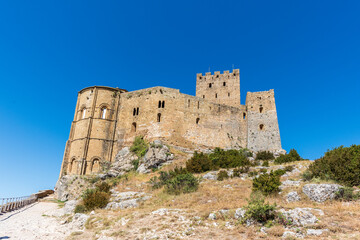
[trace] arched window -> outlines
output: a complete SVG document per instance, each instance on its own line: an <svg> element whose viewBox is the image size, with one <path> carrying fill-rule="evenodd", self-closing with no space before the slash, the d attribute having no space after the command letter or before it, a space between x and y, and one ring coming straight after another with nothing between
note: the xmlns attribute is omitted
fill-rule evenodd
<svg viewBox="0 0 360 240"><path fill-rule="evenodd" d="M160 122L161 120L161 113L158 113L157 116L157 122Z"/></svg>
<svg viewBox="0 0 360 240"><path fill-rule="evenodd" d="M158 108L162 108L161 107L162 104L160 100L158 103Z"/></svg>
<svg viewBox="0 0 360 240"><path fill-rule="evenodd" d="M260 124L259 127L260 130L264 130L264 124Z"/></svg>
<svg viewBox="0 0 360 240"><path fill-rule="evenodd" d="M246 113L243 113L243 118L245 121L246 117Z"/></svg>
<svg viewBox="0 0 360 240"><path fill-rule="evenodd" d="M165 101L162 101L162 108L166 107L165 106Z"/></svg>
<svg viewBox="0 0 360 240"><path fill-rule="evenodd" d="M132 132L136 132L136 128L137 128L136 122L133 122L132 125L132 129L131 130Z"/></svg>
<svg viewBox="0 0 360 240"><path fill-rule="evenodd" d="M196 118L196 124L199 124L200 118Z"/></svg>
<svg viewBox="0 0 360 240"><path fill-rule="evenodd" d="M223 86L226 86L226 82L223 82Z"/></svg>
<svg viewBox="0 0 360 240"><path fill-rule="evenodd" d="M136 114L136 108L134 108L133 111L133 116L137 115Z"/></svg>
<svg viewBox="0 0 360 240"><path fill-rule="evenodd" d="M212 88L212 83L209 83L209 88Z"/></svg>
<svg viewBox="0 0 360 240"><path fill-rule="evenodd" d="M217 92L215 95L215 98L217 98Z"/></svg>
<svg viewBox="0 0 360 240"><path fill-rule="evenodd" d="M263 109L262 105L260 105L259 110L260 113L262 113Z"/></svg>
<svg viewBox="0 0 360 240"><path fill-rule="evenodd" d="M76 173L76 168L75 163L76 165L75 158L73 158L70 162L68 169L68 172L69 174Z"/></svg>
<svg viewBox="0 0 360 240"><path fill-rule="evenodd" d="M98 173L100 170L100 163L99 159L95 159L92 161L91 168L91 173Z"/></svg>
<svg viewBox="0 0 360 240"><path fill-rule="evenodd" d="M82 110L82 119L84 119L86 115L86 110L85 106Z"/></svg>
<svg viewBox="0 0 360 240"><path fill-rule="evenodd" d="M106 119L106 115L107 109L108 108L105 107L101 108L101 117L102 119Z"/></svg>

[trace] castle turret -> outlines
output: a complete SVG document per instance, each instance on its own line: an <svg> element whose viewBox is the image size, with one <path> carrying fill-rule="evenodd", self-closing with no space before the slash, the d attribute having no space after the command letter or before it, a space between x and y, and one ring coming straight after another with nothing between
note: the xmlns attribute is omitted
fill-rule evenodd
<svg viewBox="0 0 360 240"><path fill-rule="evenodd" d="M248 138L247 145L250 150L257 151L275 151L282 150L281 145L280 135L278 123L277 113L275 103L274 90L268 90L270 91L254 92L248 92L246 98L246 105L248 116L247 115Z"/></svg>
<svg viewBox="0 0 360 240"><path fill-rule="evenodd" d="M228 71L224 71L222 75L220 72L214 72L213 76L209 71L204 77L201 73L197 74L196 91L196 96L215 103L227 105L236 107L240 107L240 73L239 69L234 69L232 73Z"/></svg>
<svg viewBox="0 0 360 240"><path fill-rule="evenodd" d="M115 130L117 122L117 113L120 103L120 94L127 91L116 88L94 86L83 89L79 92L73 121L71 127L69 139L66 144L63 162L60 176L67 174L77 174L82 175L96 173L100 171L101 167L104 162L111 162L112 152L114 140Z"/></svg>

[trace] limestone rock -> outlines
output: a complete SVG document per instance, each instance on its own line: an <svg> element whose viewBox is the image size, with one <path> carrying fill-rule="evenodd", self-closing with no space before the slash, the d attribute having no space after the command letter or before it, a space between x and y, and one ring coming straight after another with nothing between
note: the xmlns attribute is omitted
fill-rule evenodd
<svg viewBox="0 0 360 240"><path fill-rule="evenodd" d="M69 214L73 213L76 206L79 202L80 201L74 200L70 200L66 202L65 202L63 210L64 212L64 214Z"/></svg>
<svg viewBox="0 0 360 240"><path fill-rule="evenodd" d="M300 201L301 199L297 192L293 191L295 192L289 192L286 197L287 202L291 202Z"/></svg>
<svg viewBox="0 0 360 240"><path fill-rule="evenodd" d="M240 208L236 209L236 210L234 215L235 219L240 219L240 220L244 218L245 216L246 210L241 208Z"/></svg>
<svg viewBox="0 0 360 240"><path fill-rule="evenodd" d="M322 235L323 232L328 231L328 229L308 229L307 231L307 235L319 236Z"/></svg>
<svg viewBox="0 0 360 240"><path fill-rule="evenodd" d="M215 213L210 213L208 217L210 220L216 220L217 218Z"/></svg>
<svg viewBox="0 0 360 240"><path fill-rule="evenodd" d="M120 209L133 208L138 207L140 202L144 201L150 198L151 197L142 192L134 192L130 191L128 192L120 192L122 193L117 192L113 192L112 195L111 201L107 204L106 209Z"/></svg>
<svg viewBox="0 0 360 240"><path fill-rule="evenodd" d="M80 213L76 213L73 218L73 219L71 223L72 228L76 229L81 230L83 229L85 224L89 217L89 215L84 214Z"/></svg>
<svg viewBox="0 0 360 240"><path fill-rule="evenodd" d="M115 177L120 176L134 168L132 162L137 159L137 156L131 152L129 147L123 147L117 154L114 161L109 170L106 174L107 177Z"/></svg>
<svg viewBox="0 0 360 240"><path fill-rule="evenodd" d="M307 208L297 208L290 210L286 211L283 209L280 210L280 212L284 215L286 219L292 222L292 225L299 226L307 226L315 224L318 220L315 215L312 214L311 209Z"/></svg>
<svg viewBox="0 0 360 240"><path fill-rule="evenodd" d="M151 169L155 169L159 167L163 164L169 161L173 160L174 156L170 152L169 148L165 145L159 140L156 140L152 143L151 143L149 148L147 152L144 157L140 160L138 169L136 170L140 173L147 173L151 172Z"/></svg>
<svg viewBox="0 0 360 240"><path fill-rule="evenodd" d="M69 185L73 180L76 176L74 175L63 175L57 182L55 188L55 196L61 201L65 201L69 200L70 196L70 194L68 190Z"/></svg>
<svg viewBox="0 0 360 240"><path fill-rule="evenodd" d="M283 180L281 187L280 185L280 189L284 189L286 187L293 187L300 186L300 181L285 180L284 182Z"/></svg>
<svg viewBox="0 0 360 240"><path fill-rule="evenodd" d="M323 202L327 200L331 200L335 198L336 194L342 187L341 185L335 184L307 184L303 187L302 192L306 195L313 201L319 202Z"/></svg>
<svg viewBox="0 0 360 240"><path fill-rule="evenodd" d="M216 180L217 178L217 172L215 171L210 172L207 173L203 176L201 177L204 179L212 180Z"/></svg>

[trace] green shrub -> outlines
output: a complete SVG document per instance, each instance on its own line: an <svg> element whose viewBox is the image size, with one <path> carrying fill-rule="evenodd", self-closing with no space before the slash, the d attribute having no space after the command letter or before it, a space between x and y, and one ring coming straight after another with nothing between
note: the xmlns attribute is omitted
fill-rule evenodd
<svg viewBox="0 0 360 240"><path fill-rule="evenodd" d="M270 205L269 203L265 203L265 200L262 194L258 192L253 192L248 200L248 205L243 208L247 211L246 212L243 221L244 223L248 220L254 220L258 222L263 224L273 220L276 218L276 205Z"/></svg>
<svg viewBox="0 0 360 240"><path fill-rule="evenodd" d="M353 145L350 147L345 147L341 146L332 150L326 152L323 157L314 161L308 168L309 174L308 178L312 178L317 177L321 179L329 180L333 180L339 183L343 184L347 186L360 186L360 145Z"/></svg>
<svg viewBox="0 0 360 240"><path fill-rule="evenodd" d="M227 171L223 170L222 170L218 172L217 176L217 180L222 181L229 178Z"/></svg>
<svg viewBox="0 0 360 240"><path fill-rule="evenodd" d="M165 191L169 194L179 195L179 194L183 193L187 193L194 192L198 189L199 183L198 179L194 177L191 173L187 173L185 174L180 174L171 179L166 182L165 187Z"/></svg>
<svg viewBox="0 0 360 240"><path fill-rule="evenodd" d="M233 171L233 175L231 176L236 177L240 177L240 175L244 173L248 173L250 168L249 166L244 166L246 167L241 167L235 168Z"/></svg>
<svg viewBox="0 0 360 240"><path fill-rule="evenodd" d="M269 167L269 161L267 160L265 161L263 161L262 166L267 167Z"/></svg>
<svg viewBox="0 0 360 240"><path fill-rule="evenodd" d="M252 171L248 173L248 176L251 177L257 176L258 172L256 171Z"/></svg>
<svg viewBox="0 0 360 240"><path fill-rule="evenodd" d="M262 168L261 170L260 168L260 173L266 173L267 171L267 169L266 168Z"/></svg>
<svg viewBox="0 0 360 240"><path fill-rule="evenodd" d="M299 155L295 149L291 149L289 153L284 155L283 154L276 158L274 162L277 164L281 164L289 162L300 161L301 159L300 155Z"/></svg>
<svg viewBox="0 0 360 240"><path fill-rule="evenodd" d="M312 178L312 173L308 170L307 170L303 172L302 175L302 180L306 181L310 181Z"/></svg>
<svg viewBox="0 0 360 240"><path fill-rule="evenodd" d="M148 145L145 141L142 136L136 136L134 141L131 147L130 146L130 151L136 154L139 158L143 157L146 153L148 149Z"/></svg>
<svg viewBox="0 0 360 240"><path fill-rule="evenodd" d="M151 178L149 182L153 189L157 189L162 187L165 186L165 192L172 194L179 195L177 194L192 192L198 190L199 180L196 178L184 168L177 168L177 167L173 170L171 170L167 172L161 171L159 177L154 176L156 177Z"/></svg>
<svg viewBox="0 0 360 240"><path fill-rule="evenodd" d="M108 203L110 198L110 194L108 193L98 191L95 189L87 189L83 195L83 202L85 207L88 212L97 208L104 208Z"/></svg>
<svg viewBox="0 0 360 240"><path fill-rule="evenodd" d="M199 153L195 152L192 158L187 161L186 164L186 169L190 172L195 173L199 173L208 171L214 168L211 161L207 155L201 152Z"/></svg>
<svg viewBox="0 0 360 240"><path fill-rule="evenodd" d="M283 169L287 172L292 172L294 170L294 166L290 165L288 166L287 166Z"/></svg>
<svg viewBox="0 0 360 240"><path fill-rule="evenodd" d="M111 188L109 184L106 182L102 181L101 183L96 184L96 190L100 192L110 193L108 192L110 192L110 188Z"/></svg>
<svg viewBox="0 0 360 240"><path fill-rule="evenodd" d="M360 197L360 192L354 193L354 189L350 187L344 187L346 188L341 188L337 193L336 191L335 199L343 201L349 201L358 200Z"/></svg>
<svg viewBox="0 0 360 240"><path fill-rule="evenodd" d="M280 177L286 173L286 170L282 169L278 169L273 172L274 174L275 175Z"/></svg>
<svg viewBox="0 0 360 240"><path fill-rule="evenodd" d="M224 168L233 168L242 166L246 166L251 164L249 160L244 155L240 153L240 151L232 149L226 151L222 149L218 148L215 148L213 153L209 154L209 158L212 162L212 163L215 168L213 169Z"/></svg>
<svg viewBox="0 0 360 240"><path fill-rule="evenodd" d="M274 159L274 157L273 153L272 153L268 151L259 151L256 155L256 160L270 160Z"/></svg>
<svg viewBox="0 0 360 240"><path fill-rule="evenodd" d="M74 210L74 213L85 213L86 212L86 208L83 204L79 204L78 206L77 204Z"/></svg>
<svg viewBox="0 0 360 240"><path fill-rule="evenodd" d="M280 180L280 176L276 175L272 170L270 173L270 174L265 173L253 179L253 191L259 191L263 193L263 194L267 196L268 195L277 193L280 191L279 187L281 184Z"/></svg>
<svg viewBox="0 0 360 240"><path fill-rule="evenodd" d="M239 151L241 155L242 155L246 157L253 157L253 154L249 149L245 148L241 148Z"/></svg>

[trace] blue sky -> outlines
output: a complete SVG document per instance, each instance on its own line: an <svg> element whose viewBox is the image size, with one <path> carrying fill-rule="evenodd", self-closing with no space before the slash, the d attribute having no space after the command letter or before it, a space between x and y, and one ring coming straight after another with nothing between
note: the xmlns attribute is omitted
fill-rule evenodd
<svg viewBox="0 0 360 240"><path fill-rule="evenodd" d="M179 89L184 93L194 95L196 73L231 70L233 65L241 70L241 91L243 104L247 92L275 89L275 93L283 148L287 150L295 147L304 158L316 159L328 149L341 145L360 144L359 118L360 74L360 1L352 1L189 1L30 1L2 0L0 6L0 197L27 195L40 189L53 188L58 177L66 141L68 137L78 91L86 86L101 85L124 88L130 91L155 86L165 86Z"/></svg>

